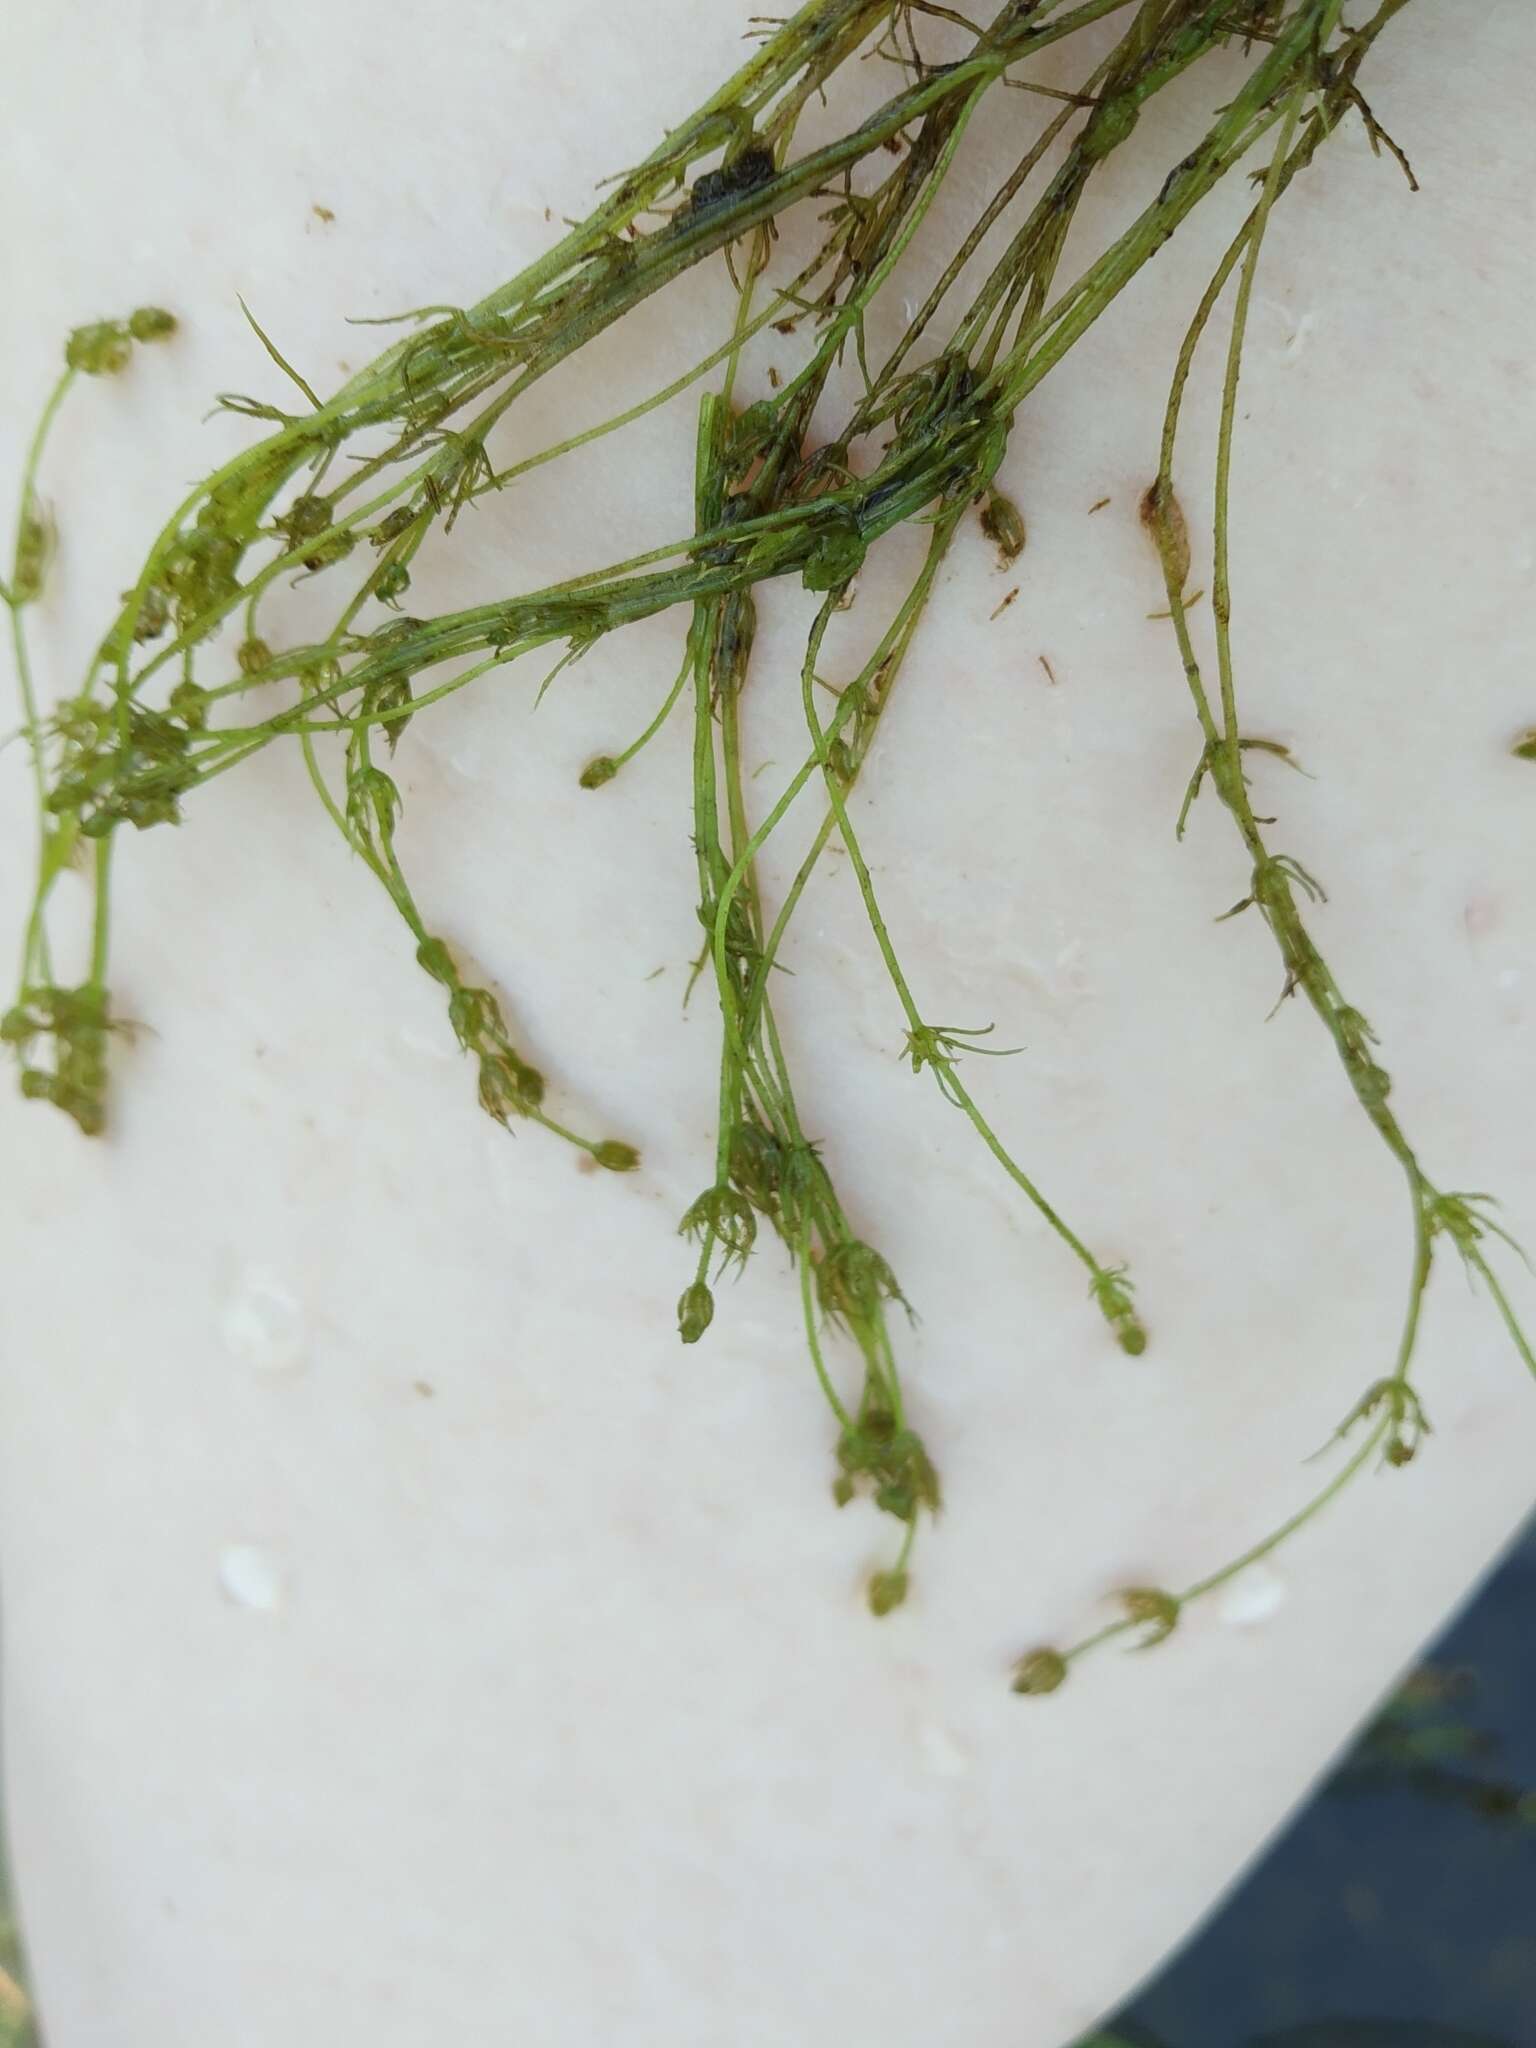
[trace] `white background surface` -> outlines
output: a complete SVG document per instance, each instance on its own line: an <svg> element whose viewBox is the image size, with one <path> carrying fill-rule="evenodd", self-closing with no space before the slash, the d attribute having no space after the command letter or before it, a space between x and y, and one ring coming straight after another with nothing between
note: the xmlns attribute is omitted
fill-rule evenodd
<svg viewBox="0 0 1536 2048"><path fill-rule="evenodd" d="M1266 1531L1318 1478L1299 1464L1390 1359L1408 1256L1399 1185L1299 1004L1266 1023L1279 968L1257 922L1211 923L1244 887L1235 839L1207 798L1182 849L1171 829L1196 742L1137 520L1176 338L1221 239L1221 213L1170 249L1024 413L1004 477L1030 518L1030 550L1005 582L978 536L958 549L859 791L869 855L922 1004L1029 1049L972 1077L999 1124L1097 1247L1132 1261L1154 1345L1138 1363L1107 1344L1073 1270L899 1053L902 1028L843 876L807 901L782 1002L812 1126L858 1223L885 1249L923 1318L902 1352L951 1507L922 1543L910 1607L879 1627L859 1607L887 1528L829 1507L830 1435L772 1249L689 1353L671 1327L688 1263L674 1221L710 1175L713 1021L678 1005L695 934L682 725L597 797L575 787L580 764L639 729L675 666L675 621L603 645L530 715L536 674L513 670L418 721L400 750L408 859L430 917L497 977L562 1108L643 1146L642 1176L585 1176L553 1141L493 1129L391 912L318 814L298 760L273 750L122 852L116 952L119 1007L151 1028L120 1059L113 1135L100 1145L4 1095L0 1443L8 1802L39 1995L54 2048L416 2048L420 2045L1053 2048L1115 2001L1207 1907L1530 1505L1536 1394L1452 1269L1435 1284L1422 1375L1436 1437L1411 1473L1369 1478L1283 1557L1247 1628L1212 1607L1154 1658L1092 1662L1050 1703L1009 1697L1008 1661L1033 1641L1078 1635L1115 1584L1187 1581ZM1513 1227L1535 1235L1533 771L1505 751L1535 715L1527 77L1536 42L1526 8L1421 0L1383 42L1372 97L1426 180L1418 199L1350 133L1281 210L1258 297L1238 473L1237 624L1249 728L1294 744L1316 781L1257 766L1281 844L1331 885L1317 935L1381 1035L1406 1125L1441 1184L1497 1189ZM322 385L373 344L342 316L480 296L737 61L738 9L719 0L461 5L435 20L398 0L92 6L65 0L7 32L0 452L10 476L68 325L155 299L186 318L184 337L71 403L47 480L65 543L39 632L44 675L72 675L163 511L231 439L198 419L214 390L271 387L235 293ZM691 401L466 523L417 610L525 588L688 524ZM657 384L717 332L719 283L693 282L539 392L511 439L528 448ZM769 593L750 717L755 757L796 761L795 594ZM24 761L1 754L0 900L18 932L29 848ZM1129 205L1189 145L1190 97L1143 124L1112 193ZM1005 156L1027 103L1006 96L961 183L973 195ZM1186 495L1200 545L1210 405L1193 424Z"/></svg>

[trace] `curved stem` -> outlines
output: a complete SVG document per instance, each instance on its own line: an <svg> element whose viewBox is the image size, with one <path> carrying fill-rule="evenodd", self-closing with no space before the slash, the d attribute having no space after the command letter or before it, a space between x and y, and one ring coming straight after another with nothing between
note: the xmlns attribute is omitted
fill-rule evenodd
<svg viewBox="0 0 1536 2048"><path fill-rule="evenodd" d="M51 830L47 806L48 786L41 722L23 613L29 598L18 573L0 595L9 610L11 639L25 731L37 801L38 848L36 886L24 933L20 979L23 987L36 978L46 984L52 980L52 968L43 914L51 883L49 852ZM25 453L17 514L17 570L29 526L39 517L36 485L45 448L57 415L78 374L68 367L58 377L44 405Z"/></svg>

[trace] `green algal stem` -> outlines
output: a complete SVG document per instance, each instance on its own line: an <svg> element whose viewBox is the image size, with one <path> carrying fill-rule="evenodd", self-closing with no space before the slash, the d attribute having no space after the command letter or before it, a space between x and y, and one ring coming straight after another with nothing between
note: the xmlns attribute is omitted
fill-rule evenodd
<svg viewBox="0 0 1536 2048"><path fill-rule="evenodd" d="M1046 314L987 377L977 395L978 475L982 481L1000 458L1001 441L978 417L983 401L1003 420L1080 336L1199 200L1279 115L1264 102L1308 43L1295 34L1276 48L1258 78L1234 99L1209 141L1171 179L1165 196ZM689 598L803 570L816 545L816 529L837 511L852 519L866 544L920 512L952 472L958 450L943 446L912 465L897 448L872 477L820 496L813 507L792 507L789 521L771 514L742 524L740 538L756 533L757 544L726 565L647 577L629 574L641 563L709 544L711 536L700 533L599 574L620 579L612 589L594 592L600 577L583 578L537 597L574 596L579 587L603 598L611 629ZM475 651L501 632L505 607L490 607L438 621L419 640L408 640L399 652L419 668ZM269 727L225 732L208 753L260 738ZM335 690L306 699L284 718L288 728L334 696ZM553 636L531 634L497 658L506 659ZM360 686L372 679L366 663L347 680ZM199 778L224 764L210 759ZM464 686L460 677L433 696Z"/></svg>
<svg viewBox="0 0 1536 2048"><path fill-rule="evenodd" d="M841 840L853 868L869 925L908 1025L908 1045L915 1071L931 1067L941 1094L964 1114L986 1147L1051 1228L1088 1271L1096 1294L1116 1276L1101 1264L1000 1141L955 1070L964 1034L937 1030L924 1021L898 959L876 895L870 870L848 811L843 789L816 706L817 665L825 632L837 608L842 592L831 593L812 629L802 670L802 705ZM1137 1324L1126 1349L1141 1350L1145 1341ZM959 518L962 506L944 515L951 523Z"/></svg>
<svg viewBox="0 0 1536 2048"><path fill-rule="evenodd" d="M1228 1564L1175 1593L1156 1592L1153 1596L1162 1610L1162 1618L1154 1640L1166 1640L1186 1607L1215 1592L1280 1548L1323 1512L1376 1456L1387 1440L1390 1424L1384 1420L1363 1440L1349 1460L1304 1507ZM1121 1618L1089 1634L1065 1650L1037 1649L1025 1654L1016 1667L1014 1690L1023 1693L1054 1691L1065 1678L1068 1668L1099 1648L1147 1626L1146 1602L1122 1596L1129 1611ZM1056 1682L1049 1685L1032 1684L1029 1677L1047 1663ZM1137 1648L1153 1646L1143 1641Z"/></svg>
<svg viewBox="0 0 1536 2048"><path fill-rule="evenodd" d="M1374 1037L1362 1016L1347 1004L1307 930L1295 898L1298 887L1319 901L1322 892L1295 860L1270 854L1247 793L1231 643L1230 520L1231 465L1244 342L1260 250L1276 198L1311 157L1328 124L1326 107L1298 148L1292 146L1301 111L1301 94L1293 91L1285 103L1279 140L1258 205L1229 249L1201 303L1181 351L1168 407L1158 476L1148 499L1149 521L1160 552L1170 613L1204 742L1202 761L1253 862L1253 888L1239 909L1256 906L1275 938L1286 967L1286 994L1302 989L1333 1040L1354 1095L1407 1179L1412 1211L1412 1255L1408 1303L1391 1376L1372 1385L1337 1433L1340 1438L1358 1421L1375 1414L1377 1423L1339 1472L1304 1508L1251 1548L1178 1594L1128 1595L1128 1615L1065 1652L1035 1651L1021 1661L1014 1685L1021 1693L1055 1690L1070 1663L1091 1649L1145 1623L1147 1598L1162 1602L1168 1612L1154 1639L1168 1635L1184 1606L1220 1588L1286 1542L1332 1502L1379 1453L1389 1465L1407 1465L1429 1427L1410 1379L1437 1231L1450 1235L1470 1271L1483 1279L1522 1361L1536 1371L1536 1357L1479 1244L1488 1231L1514 1242L1481 1211L1487 1197L1442 1194L1429 1182L1386 1099L1390 1081L1369 1051ZM1216 462L1213 609L1218 669L1219 723L1194 651L1182 588L1188 551L1173 492L1173 463L1182 403L1196 348L1217 302L1239 261L1243 264L1227 356ZM1404 3L1390 0L1355 41L1355 67L1367 41ZM1336 24L1339 7L1325 9L1324 29Z"/></svg>
<svg viewBox="0 0 1536 2048"><path fill-rule="evenodd" d="M1248 904L1256 906L1275 937L1287 970L1287 993L1302 990L1333 1039L1356 1099L1407 1177L1413 1219L1413 1256L1408 1306L1393 1377L1407 1385L1432 1258L1428 1217L1434 1195L1387 1100L1388 1078L1370 1053L1371 1033L1360 1014L1347 1004L1311 938L1296 902L1296 886L1321 894L1295 862L1271 856L1250 802L1243 767L1232 655L1229 540L1231 463L1243 346L1258 256L1275 200L1282 189L1300 108L1300 96L1292 95L1286 105L1280 139L1258 205L1221 264L1181 350L1165 421L1161 460L1154 490L1154 523L1175 634L1205 743L1205 757L1218 795L1236 824L1252 862L1253 884ZM1166 509L1173 501L1173 463L1185 389L1199 339L1240 255L1243 263L1225 373L1216 465L1213 606L1219 678L1220 721L1211 705L1193 647L1173 528Z"/></svg>
<svg viewBox="0 0 1536 2048"><path fill-rule="evenodd" d="M331 794L309 733L300 734L306 768L324 810L342 837L378 880L412 935L418 964L448 992L450 1020L464 1050L479 1061L481 1106L507 1129L513 1117L536 1124L612 1171L630 1171L640 1163L637 1151L622 1140L589 1138L556 1119L544 1108L545 1079L511 1043L498 1002L488 990L466 987L446 945L429 931L405 875L396 845L396 825L403 804L395 781L373 761L367 728L352 733L347 748L347 802L345 810Z"/></svg>
<svg viewBox="0 0 1536 2048"><path fill-rule="evenodd" d="M47 442L56 418L78 374L68 366L58 378L44 406L25 455L17 515L13 575L0 592L9 612L12 647L37 804L38 883L24 932L21 974L22 985L52 983L52 971L44 918L46 899L60 866L54 859L56 831L48 807L48 782L43 733L24 615L26 604L34 601L41 587L45 542L37 537L43 527L36 484ZM35 567L25 558L36 554Z"/></svg>
<svg viewBox="0 0 1536 2048"><path fill-rule="evenodd" d="M840 1501L851 1497L857 1477L873 1485L877 1504L907 1523L897 1570L904 1573L919 1511L937 1506L938 1484L921 1443L907 1428L903 1395L881 1298L901 1298L883 1260L854 1236L799 1116L782 1044L766 994L758 994L748 1022L742 1002L762 946L762 925L749 850L754 842L746 811L739 715L752 637L750 599L734 595L697 607L690 633L695 685L694 806L702 917L715 936L716 982L722 1017L720 1109L716 1189L689 1213L701 1215L701 1250L695 1281L680 1303L680 1329L686 1342L698 1333L696 1310L715 1235L714 1219L732 1180L764 1208L790 1249L798 1274L806 1345L818 1385L840 1429ZM718 517L723 501L728 422L722 400L708 396L701 405L698 441L698 515L702 525ZM822 1341L821 1316L835 1312L862 1354L866 1379L856 1410L838 1393ZM722 910L721 899L728 882L733 900ZM740 1243L725 1256L745 1257ZM745 1160L736 1150L751 1140Z"/></svg>

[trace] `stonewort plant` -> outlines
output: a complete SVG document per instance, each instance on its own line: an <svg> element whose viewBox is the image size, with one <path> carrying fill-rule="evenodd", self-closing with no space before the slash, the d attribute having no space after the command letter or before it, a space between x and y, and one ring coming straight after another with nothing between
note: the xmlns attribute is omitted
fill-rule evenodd
<svg viewBox="0 0 1536 2048"><path fill-rule="evenodd" d="M1161 452L1141 512L1159 556L1200 745L1184 813L1209 782L1252 863L1243 911L1272 932L1290 996L1302 996L1324 1026L1360 1109L1404 1172L1413 1237L1408 1309L1394 1357L1337 1432L1365 1434L1326 1486L1277 1531L1183 1592L1129 1588L1118 1621L1070 1650L1033 1649L1012 1674L1020 1694L1053 1692L1091 1644L1125 1633L1146 1647L1173 1633L1184 1607L1284 1541L1372 1460L1408 1464L1429 1428L1412 1378L1425 1288L1443 1240L1485 1287L1527 1367L1536 1361L1489 1256L1506 1237L1485 1196L1445 1192L1425 1174L1399 1120L1371 1026L1346 998L1310 934L1322 889L1293 854L1272 851L1250 801L1244 754L1285 749L1242 731L1234 679L1228 546L1232 446L1248 307L1272 211L1346 120L1413 175L1359 85L1374 44L1412 0L1384 0L1357 26L1330 0L1008 0L984 23L927 0L813 0L787 20L754 19L748 60L537 260L473 306L419 308L378 358L323 399L248 312L257 339L298 396L287 405L226 393L218 404L260 424L262 436L193 489L156 533L77 690L45 709L33 676L26 618L44 588L54 534L38 485L50 425L76 382L124 375L137 348L174 343L175 318L155 306L75 330L25 461L7 606L38 800L37 876L15 1002L0 1023L27 1095L55 1103L89 1136L105 1128L113 1013L108 984L111 870L123 829L173 824L208 785L272 745L298 747L329 820L394 903L495 1121L533 1123L614 1173L640 1168L632 1145L584 1132L519 1046L503 1009L423 914L401 861L395 750L440 700L531 654L557 652L540 693L601 640L664 612L679 620L681 665L667 697L630 745L587 762L580 787L600 793L675 715L692 720L691 818L701 939L693 976L711 987L721 1022L714 1160L679 1229L692 1248L677 1309L680 1340L698 1344L714 1326L719 1281L776 1238L794 1273L806 1352L834 1425L835 1502L865 1498L896 1524L894 1555L866 1589L876 1616L903 1604L916 1536L942 1492L902 1383L896 1341L908 1302L887 1260L848 1217L828 1159L803 1119L771 991L804 892L829 846L847 854L873 939L905 1019L905 1049L1080 1268L1105 1335L1133 1359L1149 1342L1128 1271L1098 1257L992 1124L971 1084L991 1027L937 1023L920 1006L884 916L848 805L945 560L971 524L1007 565L1027 546L1024 519L995 482L1020 407L1209 194L1268 147L1249 211L1199 305L1176 364ZM699 385L692 529L557 584L429 618L407 610L417 556L450 540L463 512ZM538 381L684 274L718 258L730 267L735 313L713 349L636 406L501 467L497 429ZM872 361L871 308L899 304L912 242L950 176L979 106L1000 88L1045 111L1007 177L987 197L883 362ZM1086 194L1162 93L1221 55L1221 90L1205 131L1121 232L1064 284L1063 251ZM1214 682L1196 660L1189 625L1191 544L1173 480L1180 411L1204 328L1236 279L1214 490ZM756 591L790 578L820 599L795 682L806 728L803 759L772 802L749 804L743 706L774 681L755 657ZM829 640L870 552L908 525L926 534L918 567L860 667L840 675ZM49 895L66 866L94 863L94 935L82 980L62 975L49 934ZM821 823L777 905L759 887L758 858L806 790L822 796ZM870 77L873 58L892 90L834 138L801 148L802 117ZM325 636L294 645L282 631L280 589L300 575L336 592ZM742 352L768 328L800 347L798 368L748 399ZM1075 90L1041 80L1036 59L1087 46ZM819 419L851 361L858 393L832 432Z"/></svg>

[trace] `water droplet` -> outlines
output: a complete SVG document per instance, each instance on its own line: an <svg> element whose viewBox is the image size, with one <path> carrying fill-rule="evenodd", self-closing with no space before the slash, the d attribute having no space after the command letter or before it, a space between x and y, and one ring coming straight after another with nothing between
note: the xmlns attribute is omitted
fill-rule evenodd
<svg viewBox="0 0 1536 2048"><path fill-rule="evenodd" d="M1287 1597L1286 1583L1273 1568L1259 1562L1243 1572L1218 1596L1217 1616L1224 1625L1240 1628L1256 1626L1270 1619L1284 1604Z"/></svg>
<svg viewBox="0 0 1536 2048"><path fill-rule="evenodd" d="M275 1562L267 1552L255 1545L232 1545L221 1553L218 1568L219 1585L226 1597L235 1604L252 1611L274 1613L282 1605L284 1590L283 1577Z"/></svg>
<svg viewBox="0 0 1536 2048"><path fill-rule="evenodd" d="M1316 323L1316 316L1309 312L1301 315L1295 324L1293 333L1284 351L1286 358L1293 360L1302 353L1307 344L1309 336Z"/></svg>
<svg viewBox="0 0 1536 2048"><path fill-rule="evenodd" d="M1309 335L1318 322L1314 312L1295 313L1290 308L1275 300L1259 299L1253 307L1264 326L1272 332L1276 346L1283 360L1294 360L1306 347Z"/></svg>
<svg viewBox="0 0 1536 2048"><path fill-rule="evenodd" d="M972 1767L968 1749L951 1731L936 1723L923 1723L918 1732L919 1744L926 1766L933 1775L953 1779L967 1775Z"/></svg>
<svg viewBox="0 0 1536 2048"><path fill-rule="evenodd" d="M459 1053L447 1029L430 1032L421 1031L408 1025L400 1027L399 1038L401 1043L411 1054L445 1062L455 1060Z"/></svg>
<svg viewBox="0 0 1536 2048"><path fill-rule="evenodd" d="M260 1373L275 1374L293 1371L302 1365L305 1347L304 1319L300 1303L279 1281L265 1273L251 1272L224 1312L223 1327L224 1342L233 1355Z"/></svg>

